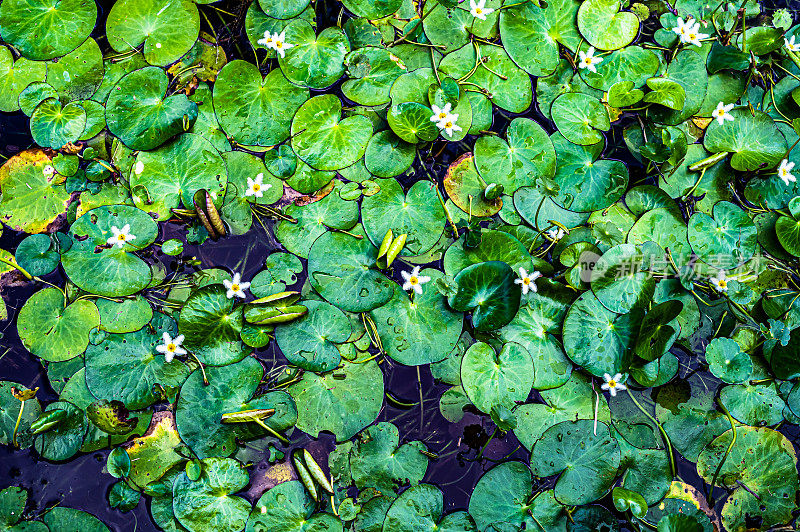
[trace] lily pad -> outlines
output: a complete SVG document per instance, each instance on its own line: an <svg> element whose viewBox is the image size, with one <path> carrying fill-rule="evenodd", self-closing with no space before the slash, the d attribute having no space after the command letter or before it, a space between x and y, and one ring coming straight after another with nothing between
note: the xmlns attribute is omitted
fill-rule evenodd
<svg viewBox="0 0 800 532"><path fill-rule="evenodd" d="M234 299L227 297L227 291L222 284L213 284L201 288L193 293L186 302L180 313L179 332L185 336L185 347L190 350L205 364L221 366L240 361L246 356L247 352L239 337L243 323L242 308L235 305Z"/></svg>
<svg viewBox="0 0 800 532"><path fill-rule="evenodd" d="M233 494L244 489L249 484L249 476L243 465L233 459L225 458L209 458L202 461L202 475L195 481L190 480L185 472L176 478L172 487L173 493L173 509L179 522L190 532L214 529L212 530L235 532L244 528L250 509L250 502Z"/></svg>
<svg viewBox="0 0 800 532"><path fill-rule="evenodd" d="M526 350L521 345L509 342L505 344L499 354L489 345L480 341L472 345L463 356L461 367L461 379L462 385L471 402L480 410L486 413L491 413L493 408L501 406L510 409L518 402L525 402L533 385L534 369L531 359Z"/></svg>
<svg viewBox="0 0 800 532"><path fill-rule="evenodd" d="M87 39L95 26L97 15L97 6L94 0L12 0L3 3L0 9L0 35L5 42L11 44L30 60L46 60L66 55L77 47Z"/></svg>
<svg viewBox="0 0 800 532"><path fill-rule="evenodd" d="M124 53L142 46L145 59L152 65L165 66L179 59L191 49L198 37L200 28L200 16L196 4L189 0L122 0L114 4L108 15L106 26L108 42L117 52Z"/></svg>
<svg viewBox="0 0 800 532"><path fill-rule="evenodd" d="M727 152L732 153L730 164L734 169L742 171L752 171L763 167L774 167L785 157L787 150L786 142L773 121L767 114L757 110L752 115L747 108L735 108L729 112L734 119L721 124L714 122L710 125L704 137L704 146L710 153Z"/></svg>
<svg viewBox="0 0 800 532"><path fill-rule="evenodd" d="M44 360L52 362L69 360L83 353L89 342L89 332L100 324L100 317L96 305L88 300L79 300L67 305L63 293L54 288L44 288L30 297L20 311L17 322L17 330L23 344L31 353Z"/></svg>
<svg viewBox="0 0 800 532"><path fill-rule="evenodd" d="M387 231L391 230L394 235L407 234L407 239L403 249L406 255L422 255L434 246L441 236L446 222L442 206L434 186L426 181L417 181L406 194L396 179L379 179L375 181L381 190L377 194L367 197L362 201L361 212L365 231L373 244L379 245Z"/></svg>
<svg viewBox="0 0 800 532"><path fill-rule="evenodd" d="M309 96L308 90L289 83L279 69L271 70L263 79L257 67L243 60L236 60L225 65L220 72L214 85L214 104L217 117L224 131L238 143L245 145L272 146L288 139L292 117Z"/></svg>
<svg viewBox="0 0 800 532"><path fill-rule="evenodd" d="M516 461L509 461L497 465L485 473L478 481L470 497L469 506L469 513L474 520L478 530L486 530L496 523L506 523L510 527L521 528L528 518L528 500L533 489L531 472L526 464Z"/></svg>
<svg viewBox="0 0 800 532"><path fill-rule="evenodd" d="M343 360L341 367L322 375L306 372L300 382L291 385L287 390L297 404L298 417L297 428L318 438L321 431L333 432L338 442L347 440L376 419L383 404L383 375L375 360L362 363L351 363Z"/></svg>
<svg viewBox="0 0 800 532"><path fill-rule="evenodd" d="M193 372L182 386L176 409L176 423L181 439L201 458L217 456L228 456L236 451L236 440L253 440L269 433L254 423L222 423L222 415L256 409L274 409L275 413L262 421L274 431L283 431L295 424L297 417L297 410L291 397L285 391L273 391L262 395L254 396L264 373L263 369L256 359L249 357L237 363L221 367L208 367L204 371L210 385L204 385L202 371L198 369Z"/></svg>
<svg viewBox="0 0 800 532"><path fill-rule="evenodd" d="M453 311L447 306L445 298L434 289L433 284L428 284L421 294L416 294L412 301L399 285L395 285L392 298L385 304L371 311L384 350L393 360L406 365L420 365L434 363L444 359L456 345L461 334L464 319L461 314ZM442 276L441 272L431 269L424 269L419 274L431 277L431 283L436 283Z"/></svg>
<svg viewBox="0 0 800 532"><path fill-rule="evenodd" d="M582 36L594 47L606 50L614 50L625 47L637 36L639 29L639 18L634 13L620 10L620 4L614 0L588 0L582 3L577 15L577 24Z"/></svg>
<svg viewBox="0 0 800 532"><path fill-rule="evenodd" d="M612 437L606 424L599 421L595 432L593 420L563 421L547 429L534 446L531 459L536 475L545 477L559 474L554 493L556 499L564 505L581 505L590 503L604 496L610 489L616 477L616 472L620 462L620 451L616 440Z"/></svg>
<svg viewBox="0 0 800 532"><path fill-rule="evenodd" d="M296 20L287 26L285 30L286 43L293 45L279 56L280 69L289 81L297 85L314 89L323 89L329 87L341 77L345 69L344 64L345 58L350 50L350 46L346 36L340 28L332 27L325 28L320 34L316 36L314 29L310 23L304 20Z"/></svg>
<svg viewBox="0 0 800 532"><path fill-rule="evenodd" d="M337 170L351 165L356 162L363 156L372 134L372 126L368 118L358 114L341 120L342 104L336 95L328 94L312 98L303 104L294 116L291 127L292 147L298 157L314 168L320 170Z"/></svg>
<svg viewBox="0 0 800 532"><path fill-rule="evenodd" d="M308 313L303 317L288 324L276 327L275 337L279 347L290 363L309 371L323 372L332 370L338 366L341 358L335 344L346 342L351 334L351 327L347 316L340 310L329 303L317 301L307 301L303 303L308 309Z"/></svg>
<svg viewBox="0 0 800 532"><path fill-rule="evenodd" d="M198 117L198 106L183 94L167 95L169 83L169 79L162 69L155 67L145 67L123 76L111 91L106 104L106 121L111 132L133 150L151 150L163 144L172 137L189 129Z"/></svg>
<svg viewBox="0 0 800 532"><path fill-rule="evenodd" d="M171 215L171 209L182 206L193 210L193 197L198 190L206 189L220 206L224 197L227 183L227 170L225 162L215 147L207 140L196 134L185 133L155 151L139 151L130 178L130 184L135 204L142 209L156 214L158 220L163 220Z"/></svg>
<svg viewBox="0 0 800 532"><path fill-rule="evenodd" d="M63 185L64 177L56 173L46 173L45 169L51 162L50 158L43 150L35 149L25 151L8 159L0 168L0 188L3 192L0 198L0 220L14 230L29 233L43 233L58 216L66 211L70 198Z"/></svg>
<svg viewBox="0 0 800 532"><path fill-rule="evenodd" d="M448 303L454 310L467 311L473 311L472 319L473 325L477 331L486 331L501 327L510 323L519 308L521 293L520 285L514 283L516 275L508 264L498 261L490 261L472 265L460 271L454 280L457 287L456 293L448 297Z"/></svg>
<svg viewBox="0 0 800 532"><path fill-rule="evenodd" d="M316 504L303 485L299 480L291 480L281 483L265 492L256 503L247 522L246 532L265 532L269 531L282 532L342 532L342 525L339 519L328 513L315 513Z"/></svg>
<svg viewBox="0 0 800 532"><path fill-rule="evenodd" d="M133 294L148 286L152 275L149 265L137 256L134 252L148 247L156 238L158 231L157 224L143 211L130 205L112 205L93 209L75 221L70 228L69 235L72 243L68 250L62 254L62 264L67 275L79 288L106 297L125 296ZM126 233L128 240L112 240Z"/></svg>

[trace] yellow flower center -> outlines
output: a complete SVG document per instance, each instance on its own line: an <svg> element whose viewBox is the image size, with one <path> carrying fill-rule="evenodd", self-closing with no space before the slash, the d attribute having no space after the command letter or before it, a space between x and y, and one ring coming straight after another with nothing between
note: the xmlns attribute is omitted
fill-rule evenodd
<svg viewBox="0 0 800 532"><path fill-rule="evenodd" d="M254 183L253 186L253 190L257 192L258 191L260 191L261 187L262 186L257 183Z"/></svg>
<svg viewBox="0 0 800 532"><path fill-rule="evenodd" d="M283 45L282 41L276 41L276 47L278 48L282 48L283 46Z"/></svg>
<svg viewBox="0 0 800 532"><path fill-rule="evenodd" d="M443 119L447 117L447 114L443 112L440 112L442 113L438 113L440 114L438 115L440 119Z"/></svg>
<svg viewBox="0 0 800 532"><path fill-rule="evenodd" d="M452 121L449 121L445 123L445 129L454 127Z"/></svg>
<svg viewBox="0 0 800 532"><path fill-rule="evenodd" d="M231 290L235 292L241 291L240 290L240 285L238 284L234 284L231 286Z"/></svg>
<svg viewBox="0 0 800 532"><path fill-rule="evenodd" d="M609 383L608 384L609 388L614 388L618 385L617 384L615 380L611 380L607 382Z"/></svg>
<svg viewBox="0 0 800 532"><path fill-rule="evenodd" d="M689 34L689 39L691 40L695 40L697 38L696 34L692 33Z"/></svg>
<svg viewBox="0 0 800 532"><path fill-rule="evenodd" d="M525 277L524 279L523 277L523 284L525 285L529 285L531 281L529 277Z"/></svg>
<svg viewBox="0 0 800 532"><path fill-rule="evenodd" d="M483 12L482 8L476 7L476 14L482 14Z"/></svg>
<svg viewBox="0 0 800 532"><path fill-rule="evenodd" d="M593 61L593 58L591 57L587 57L585 58L585 62L587 65L591 65Z"/></svg>
<svg viewBox="0 0 800 532"><path fill-rule="evenodd" d="M127 240L125 234L122 234L122 233L117 236L118 240L123 241Z"/></svg>
<svg viewBox="0 0 800 532"><path fill-rule="evenodd" d="M177 346L173 343L169 343L167 346L167 351L170 352L175 352L177 348Z"/></svg>
<svg viewBox="0 0 800 532"><path fill-rule="evenodd" d="M727 286L727 281L723 279L720 279L718 282L719 287L722 288L726 288Z"/></svg>
<svg viewBox="0 0 800 532"><path fill-rule="evenodd" d="M415 276L411 276L409 279L409 283L412 285L417 285L419 281L417 277Z"/></svg>

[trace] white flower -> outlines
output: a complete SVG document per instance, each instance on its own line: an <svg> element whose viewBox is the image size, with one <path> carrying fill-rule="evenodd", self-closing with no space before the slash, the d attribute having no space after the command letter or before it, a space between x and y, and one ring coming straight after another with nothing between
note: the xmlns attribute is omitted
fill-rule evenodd
<svg viewBox="0 0 800 532"><path fill-rule="evenodd" d="M455 123L459 115L450 113L447 117L437 124L440 130L444 130L447 135L452 138L454 131L462 131L462 128Z"/></svg>
<svg viewBox="0 0 800 532"><path fill-rule="evenodd" d="M523 295L527 294L530 289L534 292L539 292L534 281L543 275L538 271L534 271L529 275L524 268L520 267L519 270L520 277L515 280L515 284L521 284Z"/></svg>
<svg viewBox="0 0 800 532"><path fill-rule="evenodd" d="M157 49L159 49L163 46L162 45L161 43L156 43L156 45L155 45Z"/></svg>
<svg viewBox="0 0 800 532"><path fill-rule="evenodd" d="M168 332L164 332L162 338L164 342L160 345L156 346L156 351L165 355L166 362L171 362L175 355L184 355L188 352L180 346L184 339L184 335L179 335L173 339Z"/></svg>
<svg viewBox="0 0 800 532"><path fill-rule="evenodd" d="M700 28L700 22L695 22L691 27L687 21L685 40L684 42L694 45L699 47L702 46L701 40L709 37L709 34L704 34L699 32Z"/></svg>
<svg viewBox="0 0 800 532"><path fill-rule="evenodd" d="M494 12L494 9L485 7L486 0L478 0L477 2L474 0L470 0L470 12L472 16L481 20L486 20L486 16Z"/></svg>
<svg viewBox="0 0 800 532"><path fill-rule="evenodd" d="M628 388L621 382L623 375L620 373L618 373L612 377L607 373L604 376L605 383L601 385L601 389L605 391L609 391L612 397L616 396L617 392L622 391Z"/></svg>
<svg viewBox="0 0 800 532"><path fill-rule="evenodd" d="M274 48L274 42L272 34L268 31L265 31L262 39L257 40L257 44L258 44L270 49Z"/></svg>
<svg viewBox="0 0 800 532"><path fill-rule="evenodd" d="M686 43L687 26L691 26L691 18L685 23L683 19L679 17L677 20L677 26L671 30L678 35L681 43Z"/></svg>
<svg viewBox="0 0 800 532"><path fill-rule="evenodd" d="M142 161L137 161L134 168L134 172L137 176L138 175L142 173L144 168L144 165Z"/></svg>
<svg viewBox="0 0 800 532"><path fill-rule="evenodd" d="M580 61L578 65L579 69L587 69L592 72L597 72L596 65L599 65L604 60L600 57L594 57L595 47L590 47L587 52L579 51Z"/></svg>
<svg viewBox="0 0 800 532"><path fill-rule="evenodd" d="M793 52L797 52L800 51L800 43L795 43L795 37L794 35L789 39L784 38L785 46L787 49Z"/></svg>
<svg viewBox="0 0 800 532"><path fill-rule="evenodd" d="M242 298L246 297L244 290L248 289L251 283L249 282L242 282L241 277L239 273L234 273L232 281L225 279L223 280L223 284L227 290L226 296L229 299L235 296Z"/></svg>
<svg viewBox="0 0 800 532"><path fill-rule="evenodd" d="M728 281L725 273L723 270L719 270L716 277L712 277L709 279L712 285L720 292L727 292L728 286Z"/></svg>
<svg viewBox="0 0 800 532"><path fill-rule="evenodd" d="M263 185L263 173L259 173L256 177L255 180L249 177L247 178L248 188L244 196L253 196L257 198L263 197L263 192L271 188L271 184Z"/></svg>
<svg viewBox="0 0 800 532"><path fill-rule="evenodd" d="M791 172L795 165L795 162L790 162L786 159L783 159L780 164L778 171L778 176L783 180L784 184L788 186L792 182L796 182L796 178Z"/></svg>
<svg viewBox="0 0 800 532"><path fill-rule="evenodd" d="M45 165L42 170L44 177L50 179L48 178L52 177L55 172L54 166L50 165Z"/></svg>
<svg viewBox="0 0 800 532"><path fill-rule="evenodd" d="M274 42L272 48L279 54L281 58L285 57L285 50L294 46L295 45L285 42L285 30L279 34L273 34L272 38Z"/></svg>
<svg viewBox="0 0 800 532"><path fill-rule="evenodd" d="M716 119L720 125L724 124L726 120L730 121L734 121L734 117L730 113L734 106L733 102L732 104L725 105L721 100L714 111L712 111L712 117Z"/></svg>
<svg viewBox="0 0 800 532"><path fill-rule="evenodd" d="M120 229L116 226L111 226L111 231L113 235L107 239L107 244L113 245L117 245L120 249L123 247L125 243L136 239L135 235L130 234L130 224L126 224Z"/></svg>
<svg viewBox="0 0 800 532"><path fill-rule="evenodd" d="M435 105L432 105L432 109L435 113L430 117L430 121L434 122L439 123L447 119L450 114L451 108L451 104L447 103L442 109Z"/></svg>
<svg viewBox="0 0 800 532"><path fill-rule="evenodd" d="M559 240L565 236L565 231L561 228L555 228L547 231L546 233L550 240L555 241Z"/></svg>
<svg viewBox="0 0 800 532"><path fill-rule="evenodd" d="M413 289L418 295L423 293L422 285L430 281L430 277L426 276L419 276L420 267L416 265L410 273L402 270L401 275L405 281L402 287L403 290L408 290Z"/></svg>

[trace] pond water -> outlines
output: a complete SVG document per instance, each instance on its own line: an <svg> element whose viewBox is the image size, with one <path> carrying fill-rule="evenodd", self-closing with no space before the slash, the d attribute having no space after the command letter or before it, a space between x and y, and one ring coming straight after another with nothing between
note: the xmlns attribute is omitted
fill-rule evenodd
<svg viewBox="0 0 800 532"><path fill-rule="evenodd" d="M478 478L498 460L509 457L528 462L529 454L511 433L492 439L483 451L484 460L474 461L495 428L488 416L468 411L459 423L449 423L439 412L439 397L449 386L437 383L427 366L417 368L401 366L388 360L382 364L387 392L403 403L413 404L406 407L386 401L378 421L390 421L399 427L402 441L422 440L439 458L430 462L424 481L434 483L444 491L446 512L466 508L470 493ZM105 495L116 479L103 472L107 451L79 455L65 463L53 463L40 460L32 449L19 451L0 445L0 488L17 484L29 489L33 509L42 509L57 504L82 509L92 513L116 531L157 530L150 517L145 499L132 511L124 514L109 508ZM38 396L45 404L58 397L50 387L43 367L21 344L16 331L15 313L39 286L27 285L2 286L2 294L8 307L10 318L1 324L0 357L0 380L13 380L31 388L40 387ZM272 222L267 222L266 229L257 225L245 236L227 238L197 246L185 245L183 258L197 258L202 267L220 267L242 272L244 279L250 279L263 268L264 259L271 253L282 249L272 233ZM27 116L0 113L0 154L7 158L31 145ZM453 143L443 153L424 161L429 171L440 177L455 156L470 150L470 146ZM236 43L243 43L235 24L228 28L216 28L230 58L237 57ZM286 363L273 341L269 347L256 353L269 369ZM691 485L703 485L692 463L680 461L678 474ZM13 251L24 236L6 228L0 240L0 248ZM190 271L192 267L174 257L160 256L170 271ZM536 119L551 133L555 129L539 113L534 104L524 116ZM642 166L631 160L626 160L631 172L631 183L641 179ZM228 1L217 5L234 13L240 13L245 3ZM608 138L608 156L613 157L622 143L622 138ZM330 434L315 443L333 451L335 441ZM682 375L693 369L693 361L682 353ZM57 271L44 279L57 285L63 285L64 277ZM797 447L799 435L795 426L783 431ZM305 447L313 439L294 435L293 446ZM499 131L511 117L496 113L495 118ZM178 230L166 225L159 240L170 238ZM262 454L253 471L260 472L269 466ZM104 24L102 13L94 37L102 36ZM339 10L329 5L330 16L335 20ZM111 2L100 2L102 12L106 13ZM408 177L400 182L406 186L415 179ZM294 288L299 289L305 279L299 278ZM414 172L426 172L417 162ZM259 495L251 490L247 495L251 500ZM800 8L800 2L791 2L789 7Z"/></svg>

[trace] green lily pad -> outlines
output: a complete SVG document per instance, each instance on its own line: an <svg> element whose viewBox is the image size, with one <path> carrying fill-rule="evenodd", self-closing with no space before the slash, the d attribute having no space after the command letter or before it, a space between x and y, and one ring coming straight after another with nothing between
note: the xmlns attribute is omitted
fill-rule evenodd
<svg viewBox="0 0 800 532"><path fill-rule="evenodd" d="M63 56L75 49L88 38L95 25L97 17L97 4L92 0L12 0L3 3L0 9L0 37L20 51L27 58L33 60L45 60Z"/></svg>
<svg viewBox="0 0 800 532"><path fill-rule="evenodd" d="M735 340L728 338L716 338L709 343L706 349L706 360L709 365L709 370L716 376L725 382L732 384L742 383L750 377L753 369L753 365L750 356L743 352L740 346Z"/></svg>
<svg viewBox="0 0 800 532"><path fill-rule="evenodd" d="M418 181L405 194L400 184L394 179L377 179L375 181L381 189L377 194L367 197L362 201L361 212L365 231L373 244L380 245L386 232L390 229L395 235L408 234L404 249L405 254L414 256L423 254L431 249L441 237L446 222L443 209L436 190L428 181Z"/></svg>
<svg viewBox="0 0 800 532"><path fill-rule="evenodd" d="M167 75L159 67L146 67L132 72L121 78L110 94L106 106L106 119L110 131L133 150L152 150L176 135L185 131L194 123L198 115L198 106L183 94L167 95L169 83Z"/></svg>
<svg viewBox="0 0 800 532"><path fill-rule="evenodd" d="M372 126L368 118L358 114L341 120L342 104L336 95L328 94L312 98L303 104L294 116L291 127L292 147L299 158L318 170L337 170L351 165L361 158L372 135Z"/></svg>
<svg viewBox="0 0 800 532"><path fill-rule="evenodd" d="M390 103L390 89L395 80L407 70L402 61L388 50L375 47L365 47L350 52L345 59L345 64L349 78L342 85L342 93L349 99L361 105L374 106Z"/></svg>
<svg viewBox="0 0 800 532"><path fill-rule="evenodd" d="M176 517L182 526L191 532L206 530L212 530L233 532L243 530L250 511L250 502L233 494L244 489L249 484L249 476L243 464L229 458L208 458L202 461L202 475L195 481L190 480L185 472L176 478L172 487L173 493L173 509Z"/></svg>
<svg viewBox="0 0 800 532"><path fill-rule="evenodd" d="M408 170L411 166L416 156L416 151L413 145L401 139L391 131L381 131L374 134L368 144L365 152L364 163L368 171L375 176L387 178L397 176Z"/></svg>
<svg viewBox="0 0 800 532"><path fill-rule="evenodd" d="M242 308L235 306L235 299L227 297L227 291L222 284L214 284L200 288L191 295L181 310L179 322L179 332L185 336L185 347L190 350L205 364L222 366L243 360L247 353L239 338L243 322Z"/></svg>
<svg viewBox="0 0 800 532"><path fill-rule="evenodd" d="M314 89L324 89L336 82L344 73L344 64L345 58L350 51L350 45L344 32L339 27L327 27L317 36L314 29L310 23L304 20L296 20L287 26L285 30L285 42L292 45L279 58L280 69L289 81L297 85Z"/></svg>
<svg viewBox="0 0 800 532"><path fill-rule="evenodd" d="M0 168L0 186L3 192L0 198L0 220L16 231L23 231L27 233L42 233L59 215L66 211L70 198L63 185L64 178L55 172L49 174L46 170L52 161L43 150L35 150L27 150L9 159Z"/></svg>
<svg viewBox="0 0 800 532"><path fill-rule="evenodd" d="M521 293L520 285L514 283L516 275L509 265L503 262L495 261L489 261L470 266L460 271L454 280L457 288L456 293L448 297L448 303L454 310L463 311L473 311L472 320L474 328L478 331L486 331L501 327L510 323L519 308Z"/></svg>
<svg viewBox="0 0 800 532"><path fill-rule="evenodd" d="M332 370L337 367L340 361L340 355L335 344L346 342L351 334L351 327L348 318L342 311L326 302L310 301L303 302L309 312L303 317L290 323L276 327L275 337L279 347L290 363L309 371L323 372Z"/></svg>
<svg viewBox="0 0 800 532"><path fill-rule="evenodd" d="M638 329L639 322L628 314L621 315L609 310L591 292L585 292L572 304L564 320L564 350L571 360L593 375L600 377L607 373L611 375L624 371L631 361L633 345Z"/></svg>
<svg viewBox="0 0 800 532"><path fill-rule="evenodd" d="M578 505L587 504L604 496L610 489L616 477L617 469L620 463L620 449L605 423L598 422L595 432L593 420L563 421L547 429L533 447L531 459L536 475L544 477L559 474L554 493L556 499L564 505Z"/></svg>
<svg viewBox="0 0 800 532"><path fill-rule="evenodd" d="M415 486L423 479L428 465L428 458L420 451L426 451L425 445L418 440L399 445L399 432L396 426L390 423L381 422L364 430L361 438L355 441L350 453L350 464L353 481L358 488L363 489L371 487L385 493L396 491L398 487L408 483Z"/></svg>
<svg viewBox="0 0 800 532"><path fill-rule="evenodd" d="M62 264L67 275L78 287L89 292L108 297L131 295L148 286L152 275L149 265L133 252L147 248L157 237L158 225L143 211L130 205L112 205L92 209L75 221L70 228L69 233L72 244L68 250L62 254ZM128 234L128 240L114 240L114 238ZM129 233L124 233L127 226Z"/></svg>
<svg viewBox="0 0 800 532"><path fill-rule="evenodd" d="M485 60L484 65L489 69L479 66L465 81L473 83L486 90L491 95L490 99L494 105L513 113L520 113L525 111L530 105L532 97L531 81L529 75L515 64L503 48L490 45L482 45L474 46L470 43L447 55L440 64L439 68L442 72L455 79L459 79L469 74L479 58L476 54L476 49Z"/></svg>
<svg viewBox="0 0 800 532"><path fill-rule="evenodd" d="M19 94L33 82L44 82L47 69L47 63L34 61L21 57L15 61L9 48L2 46L0 50L0 112L14 112L19 110Z"/></svg>
<svg viewBox="0 0 800 532"><path fill-rule="evenodd" d="M608 309L619 314L628 312L635 307L644 307L653 294L655 287L655 280L649 272L644 271L648 258L640 247L630 244L621 244L608 250L598 261L591 273L591 284L592 290L599 301Z"/></svg>
<svg viewBox="0 0 800 532"><path fill-rule="evenodd" d="M577 16L577 24L581 34L592 46L605 50L615 50L629 45L638 34L640 21L634 13L620 10L620 4L614 0L587 0L581 4Z"/></svg>
<svg viewBox="0 0 800 532"><path fill-rule="evenodd" d="M590 380L579 373L575 372L562 386L540 392L544 403L527 403L519 406L514 411L517 421L517 426L514 430L515 434L526 449L532 450L536 442L548 428L561 422L579 419L595 419L595 401ZM605 399L601 397L597 413L598 421L608 423L612 418Z"/></svg>
<svg viewBox="0 0 800 532"><path fill-rule="evenodd" d="M556 170L556 152L547 134L542 127L532 120L525 118L514 118L506 132L507 142L501 138L489 135L480 137L475 144L475 165L484 181L503 186L506 194L512 195L519 187L535 185L540 177L554 177Z"/></svg>
<svg viewBox="0 0 800 532"><path fill-rule="evenodd" d="M608 112L599 100L583 93L566 93L556 98L551 107L552 117L560 133L569 141L581 145L588 145L597 143L603 140L602 132L610 130L610 124Z"/></svg>
<svg viewBox="0 0 800 532"><path fill-rule="evenodd" d="M221 423L222 415L253 409L274 409L275 413L262 421L274 431L283 431L295 424L298 413L291 397L285 391L273 391L262 395L254 396L264 373L263 369L256 359L249 357L239 362L221 367L208 367L204 370L210 385L204 385L202 372L198 369L193 372L182 386L175 415L178 431L182 440L201 458L216 456L228 456L236 451L236 440L250 440L262 437L269 433L254 423Z"/></svg>
<svg viewBox="0 0 800 532"><path fill-rule="evenodd" d="M87 99L92 97L102 81L104 70L102 53L95 39L89 38L79 47L57 61L48 65L46 80L57 92L63 101Z"/></svg>
<svg viewBox="0 0 800 532"><path fill-rule="evenodd" d="M343 200L339 193L340 189L338 185L333 191L321 199L306 205L289 205L284 212L298 220L297 225L287 221L280 221L275 228L275 236L287 250L303 258L308 258L313 243L330 228L351 231L358 222L359 216L359 210L357 202Z"/></svg>
<svg viewBox="0 0 800 532"><path fill-rule="evenodd" d="M142 46L145 59L152 65L165 66L179 59L191 49L198 37L200 29L200 16L196 4L189 0L123 0L115 3L108 14L106 29L108 42L117 52L124 53Z"/></svg>
<svg viewBox="0 0 800 532"><path fill-rule="evenodd" d="M265 492L256 503L247 521L246 532L265 532L269 531L282 532L342 532L342 525L339 519L328 513L315 513L316 503L299 480L290 480L281 483Z"/></svg>
<svg viewBox="0 0 800 532"><path fill-rule="evenodd" d="M161 399L162 395L161 389L178 388L189 374L189 368L178 359L166 362L165 357L157 352L156 347L163 343L162 337L165 332L172 338L177 337L177 325L171 318L157 313L150 325L137 331L123 334L108 334L102 342L89 345L86 351L86 383L92 394L99 399L122 401L129 410L138 410L151 405Z"/></svg>
<svg viewBox="0 0 800 532"><path fill-rule="evenodd" d="M401 139L409 143L415 144L421 141L431 141L436 139L440 133L438 128L435 123L429 119L434 113L427 105L416 102L404 102L398 105L393 105L387 115L388 124L394 133Z"/></svg>
<svg viewBox="0 0 800 532"><path fill-rule="evenodd" d="M387 532L445 531L450 532L462 531L467 532L476 530L471 517L464 511L455 512L442 517L444 506L444 496L440 489L430 484L420 484L405 491L394 501L388 510L382 529Z"/></svg>
<svg viewBox="0 0 800 532"><path fill-rule="evenodd" d="M17 330L23 344L31 353L44 360L52 362L68 360L80 355L86 348L89 342L89 332L100 324L100 316L95 304L88 300L80 300L67 305L63 294L55 288L46 288L37 292L28 299L20 311L17 322Z"/></svg>
<svg viewBox="0 0 800 532"><path fill-rule="evenodd" d="M679 125L699 111L705 98L708 86L708 75L706 71L704 57L692 50L684 49L677 54L667 67L664 77L681 85L684 89L685 99L682 109L676 110L665 108L658 108L653 110L653 119L657 122L673 125Z"/></svg>
<svg viewBox="0 0 800 532"><path fill-rule="evenodd" d="M63 106L56 98L47 98L36 107L31 116L31 134L38 145L55 149L61 149L64 145L77 141L85 129L87 121L87 115L85 109L77 103L69 103Z"/></svg>
<svg viewBox="0 0 800 532"><path fill-rule="evenodd" d="M652 50L636 46L626 46L603 57L602 65L597 68L597 72L592 72L587 69L581 71L581 76L588 85L597 89L608 91L611 99L611 89L615 84L627 82L631 84L627 90L642 88L648 79L656 75L659 65L658 57Z"/></svg>
<svg viewBox="0 0 800 532"><path fill-rule="evenodd" d="M559 43L572 50L576 49L581 39L575 24L575 19L580 4L572 0L557 0L542 7L533 2L527 2L511 4L500 13L499 28L505 49L516 64L532 75L542 77L553 73L559 65Z"/></svg>
<svg viewBox="0 0 800 532"><path fill-rule="evenodd" d="M529 353L521 345L509 342L505 344L499 354L489 345L481 341L472 345L464 355L461 366L461 379L462 385L471 402L480 410L489 414L494 407L502 406L510 409L514 407L515 402L525 402L533 385L534 369Z"/></svg>
<svg viewBox="0 0 800 532"><path fill-rule="evenodd" d="M85 413L79 408L71 403L64 401L58 401L49 404L43 413L59 410L65 411L66 415L59 423L49 430L36 436L34 444L36 450L44 459L54 461L62 461L67 460L76 454L80 449L89 426Z"/></svg>
<svg viewBox="0 0 800 532"><path fill-rule="evenodd" d="M774 167L786 156L787 146L785 139L779 132L773 120L765 113L758 111L751 114L749 109L740 107L731 110L730 115L734 117L734 121L725 121L723 125L715 121L709 127L704 138L704 146L710 153L727 152L732 153L730 164L734 169L742 171L750 171L758 169L763 166Z"/></svg>
<svg viewBox="0 0 800 532"><path fill-rule="evenodd" d="M709 483L715 475L719 484L732 490L725 500L721 513L723 525L728 531L746 527L747 515L762 517L761 525L765 528L789 522L796 507L794 496L799 487L796 471L796 453L790 442L780 433L770 428L736 427L736 442L732 441L733 431L729 430L710 443L700 455L697 462L698 473Z"/></svg>
<svg viewBox="0 0 800 532"><path fill-rule="evenodd" d="M310 283L321 296L344 311L351 312L365 312L383 305L391 299L394 292L394 283L384 276L376 267L377 248L371 244L367 238L358 239L342 233L326 232L315 241L309 253L308 264L308 274ZM359 226L349 231L355 234L364 234Z"/></svg>
<svg viewBox="0 0 800 532"><path fill-rule="evenodd" d="M730 202L723 201L716 204L713 209L713 218L706 213L695 213L688 222L688 238L693 251L704 261L719 269L731 269L749 260L755 252L757 245L757 230L754 223L743 209Z"/></svg>
<svg viewBox="0 0 800 532"><path fill-rule="evenodd" d="M225 161L209 141L196 134L185 133L155 151L142 151L137 154L133 170L130 175L130 184L135 204L145 211L155 213L159 221L167 218L172 214L171 209L182 206L193 210L193 196L199 189L206 189L215 199L215 204L221 205L227 183L227 170Z"/></svg>
<svg viewBox="0 0 800 532"><path fill-rule="evenodd" d="M279 69L271 70L263 79L257 67L245 61L236 60L226 64L219 73L214 86L214 105L217 117L224 131L237 142L244 145L271 146L288 139L292 117L309 96L308 90L289 83Z"/></svg>
<svg viewBox="0 0 800 532"><path fill-rule="evenodd" d="M485 473L478 481L470 497L469 506L469 513L474 520L478 530L488 530L494 523L507 523L509 529L520 529L529 518L527 502L533 490L531 472L526 464L516 461L509 461L497 465Z"/></svg>
<svg viewBox="0 0 800 532"><path fill-rule="evenodd" d="M50 530L62 530L66 532L76 532L80 531L89 532L110 532L108 527L92 514L76 509L61 506L57 506L50 509L44 514L42 518L44 522Z"/></svg>
<svg viewBox="0 0 800 532"><path fill-rule="evenodd" d="M394 360L404 365L422 365L441 361L456 345L462 332L463 320L461 313L453 312L446 304L445 298L436 291L433 284L428 284L421 294L416 294L412 302L399 285L395 285L392 298L385 304L370 312L375 324L385 352ZM441 272L431 269L423 269L420 273L431 278L431 283L436 283L442 276Z"/></svg>
<svg viewBox="0 0 800 532"><path fill-rule="evenodd" d="M304 373L301 381L290 386L287 390L297 404L298 417L297 428L318 438L321 431L332 432L340 442L349 439L376 419L383 404L383 374L374 360L363 363L351 363L343 360L339 368L331 372L320 375L309 372Z"/></svg>

